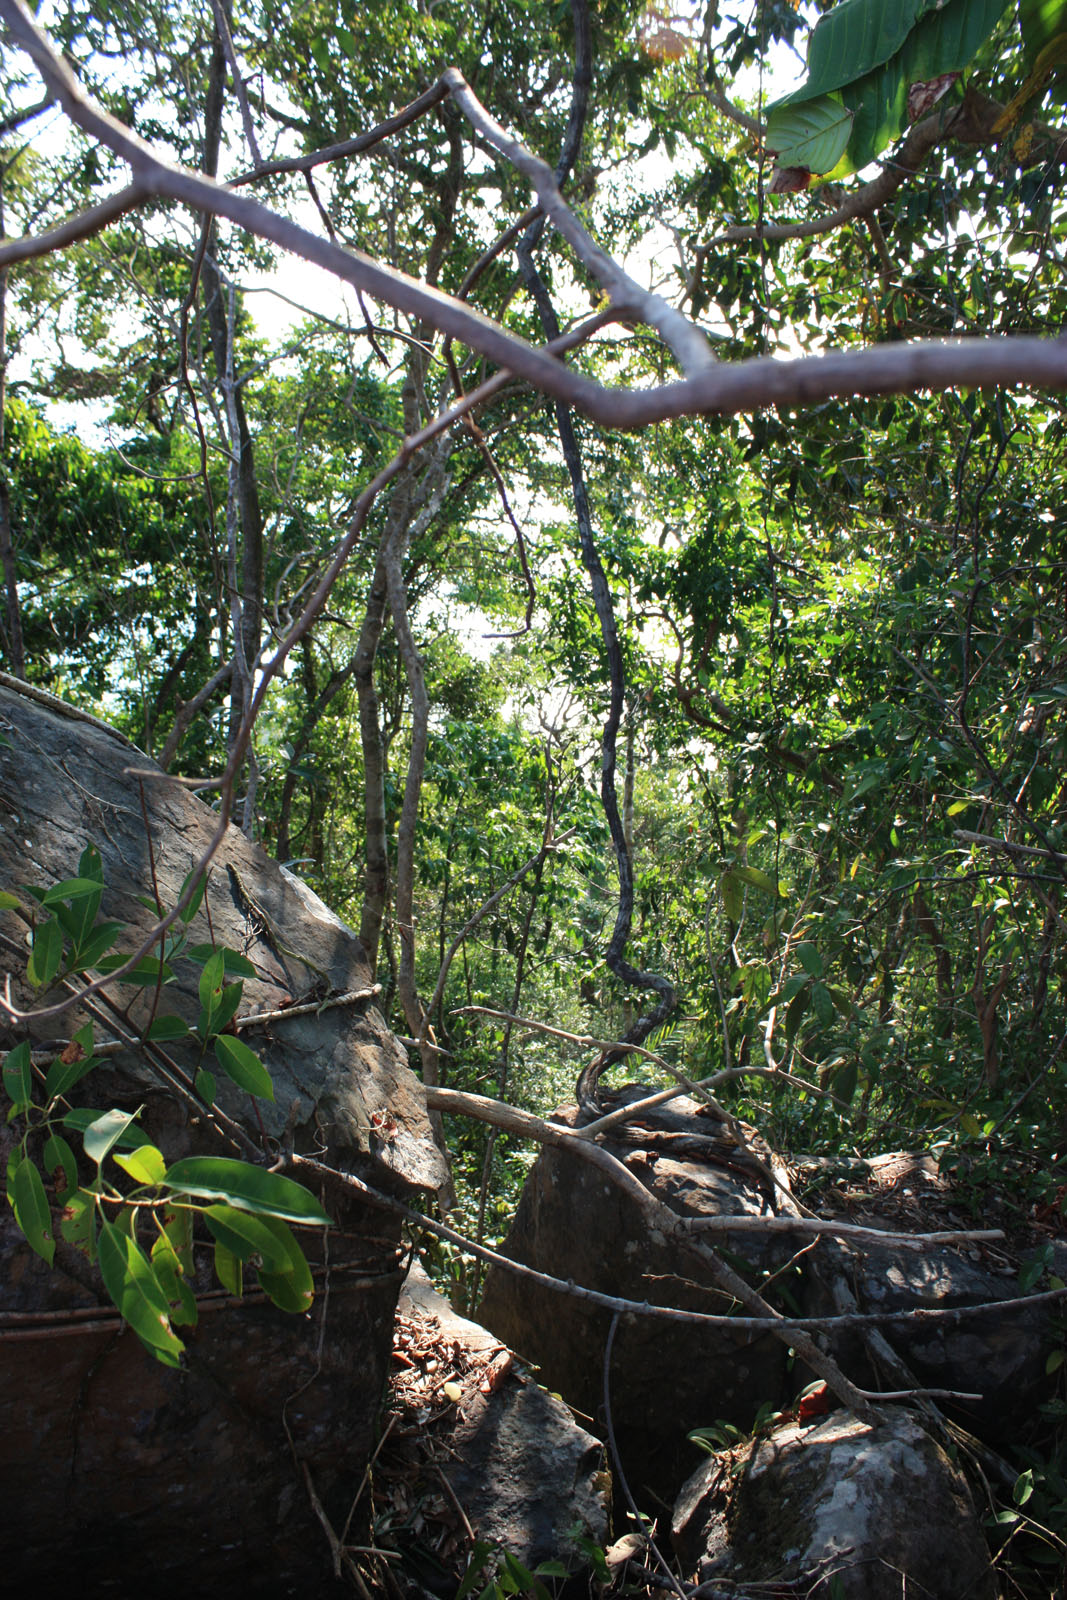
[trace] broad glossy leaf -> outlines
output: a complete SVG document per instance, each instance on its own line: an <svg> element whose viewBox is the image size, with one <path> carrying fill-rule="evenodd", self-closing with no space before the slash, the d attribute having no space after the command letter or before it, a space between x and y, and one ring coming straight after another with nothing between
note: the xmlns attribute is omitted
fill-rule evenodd
<svg viewBox="0 0 1067 1600"><path fill-rule="evenodd" d="M217 1082L214 1074L208 1070L202 1068L197 1071L194 1082L194 1088L206 1105L214 1105L217 1089Z"/></svg>
<svg viewBox="0 0 1067 1600"><path fill-rule="evenodd" d="M744 902L744 890L740 881L732 871L725 871L720 880L720 889L724 910L729 920L736 923L740 920L742 914Z"/></svg>
<svg viewBox="0 0 1067 1600"><path fill-rule="evenodd" d="M140 987L151 987L160 982L169 983L174 976L172 968L158 957L150 955L144 957L118 980L122 983ZM112 955L105 956L95 963L97 970L103 974L115 972L129 961L131 953L116 952Z"/></svg>
<svg viewBox="0 0 1067 1600"><path fill-rule="evenodd" d="M856 1061L850 1061L833 1076L833 1092L836 1098L847 1105L851 1103L855 1095L858 1083L858 1071Z"/></svg>
<svg viewBox="0 0 1067 1600"><path fill-rule="evenodd" d="M198 1031L205 1039L224 1030L236 1014L240 1004L243 992L243 983L239 982L225 986L213 994L210 1005L202 1007L198 1023Z"/></svg>
<svg viewBox="0 0 1067 1600"><path fill-rule="evenodd" d="M222 1286L235 1296L240 1297L243 1293L243 1265L239 1257L218 1242L215 1247L215 1271Z"/></svg>
<svg viewBox="0 0 1067 1600"><path fill-rule="evenodd" d="M99 848L90 842L84 849L79 860L78 875L79 879L94 881L100 884L104 882L102 857Z"/></svg>
<svg viewBox="0 0 1067 1600"><path fill-rule="evenodd" d="M72 971L79 972L95 966L111 948L119 934L123 931L124 924L114 921L105 921L77 939L75 951L72 960Z"/></svg>
<svg viewBox="0 0 1067 1600"><path fill-rule="evenodd" d="M83 1129L83 1138L85 1150L90 1159L99 1165L115 1145L128 1136L139 1112L126 1113L114 1109L101 1113L91 1112L91 1119ZM71 1115L64 1119L64 1126L71 1126ZM143 1134L137 1141L138 1145L144 1142Z"/></svg>
<svg viewBox="0 0 1067 1600"><path fill-rule="evenodd" d="M166 1014L153 1019L145 1034L146 1039L154 1041L171 1041L187 1037L191 1031L188 1023L182 1018L172 1014Z"/></svg>
<svg viewBox="0 0 1067 1600"><path fill-rule="evenodd" d="M785 1031L787 1043L791 1046L795 1039L799 1027L807 1012L811 997L809 988L805 987L797 993L789 1003L786 1013L786 1022Z"/></svg>
<svg viewBox="0 0 1067 1600"><path fill-rule="evenodd" d="M257 971L250 960L225 946L221 949L224 971L227 976L255 977ZM219 952L210 944L200 944L192 947L186 952L187 957L194 961L205 963Z"/></svg>
<svg viewBox="0 0 1067 1600"><path fill-rule="evenodd" d="M310 1269L302 1253L297 1246L295 1259L291 1260L285 1273L271 1273L262 1268L258 1272L259 1284L274 1304L284 1311L294 1314L302 1314L311 1308L314 1296L314 1287Z"/></svg>
<svg viewBox="0 0 1067 1600"><path fill-rule="evenodd" d="M105 1219L101 1219L98 1252L100 1271L109 1295L124 1319L157 1359L169 1366L177 1366L184 1347L171 1328L167 1298L147 1258L138 1243Z"/></svg>
<svg viewBox="0 0 1067 1600"><path fill-rule="evenodd" d="M270 1272L284 1274L289 1270L289 1256L271 1229L270 1223L277 1219L270 1219L223 1204L217 1204L205 1208L203 1212L205 1223L217 1241L247 1264L252 1263ZM260 1259L253 1263L253 1256Z"/></svg>
<svg viewBox="0 0 1067 1600"><path fill-rule="evenodd" d="M801 941L794 948L794 952L801 965L810 976L820 978L824 970L822 957L817 947L809 941Z"/></svg>
<svg viewBox="0 0 1067 1600"><path fill-rule="evenodd" d="M215 949L205 962L199 981L198 989L200 1002L205 1011L210 1012L212 1005L221 989L224 981L224 951Z"/></svg>
<svg viewBox="0 0 1067 1600"><path fill-rule="evenodd" d="M16 1168L9 1194L17 1221L29 1244L50 1266L54 1262L55 1240L51 1215L43 1183L37 1167L29 1157L25 1157Z"/></svg>
<svg viewBox="0 0 1067 1600"><path fill-rule="evenodd" d="M207 876L203 874L188 904L179 914L180 921L186 925L192 921L200 907L207 887ZM184 895L194 875L191 871L183 881L179 896L180 900Z"/></svg>
<svg viewBox="0 0 1067 1600"><path fill-rule="evenodd" d="M1067 0L1019 0L1019 25L1027 63L1033 63L1039 54L1060 35L1067 34Z"/></svg>
<svg viewBox="0 0 1067 1600"><path fill-rule="evenodd" d="M96 879L78 877L55 884L46 891L42 899L42 904L50 907L62 902L69 902L86 898L99 900L102 889L102 883Z"/></svg>
<svg viewBox="0 0 1067 1600"><path fill-rule="evenodd" d="M198 1316L195 1296L185 1278L181 1263L169 1240L164 1234L154 1242L151 1252L151 1262L154 1273L167 1302L172 1326L195 1325Z"/></svg>
<svg viewBox="0 0 1067 1600"><path fill-rule="evenodd" d="M833 998L828 988L822 982L815 982L812 987L812 1004L817 1019L821 1027L826 1028L832 1024L834 1019L834 1007Z"/></svg>
<svg viewBox="0 0 1067 1600"><path fill-rule="evenodd" d="M18 898L9 891L4 891L0 890L0 910L13 909L17 909L20 905Z"/></svg>
<svg viewBox="0 0 1067 1600"><path fill-rule="evenodd" d="M845 153L854 121L852 111L838 100L827 96L800 104L780 106L771 113L767 121L766 140L768 149L775 153L780 166L806 168L819 175L831 172Z"/></svg>
<svg viewBox="0 0 1067 1600"><path fill-rule="evenodd" d="M228 1203L239 1208L297 1223L331 1226L331 1221L308 1191L288 1178L251 1164L224 1157L190 1156L175 1162L167 1171L165 1182L176 1192Z"/></svg>
<svg viewBox="0 0 1067 1600"><path fill-rule="evenodd" d="M88 1190L79 1187L74 1193L64 1197L65 1201L59 1220L60 1233L66 1242L86 1254L91 1262L96 1258L96 1197Z"/></svg>
<svg viewBox="0 0 1067 1600"><path fill-rule="evenodd" d="M758 888L775 897L784 896L778 884L771 876L759 869L743 864L737 864L730 869L736 878L746 884Z"/></svg>
<svg viewBox="0 0 1067 1600"><path fill-rule="evenodd" d="M230 1035L220 1035L214 1039L213 1047L217 1060L228 1077L241 1088L256 1096L270 1100L274 1100L274 1090L270 1075L254 1052L237 1037Z"/></svg>
<svg viewBox="0 0 1067 1600"><path fill-rule="evenodd" d="M29 1040L24 1040L5 1055L3 1066L3 1081L5 1092L17 1108L21 1108L29 1104L32 1098L32 1073L31 1046Z"/></svg>
<svg viewBox="0 0 1067 1600"><path fill-rule="evenodd" d="M90 1072L94 1070L97 1064L94 1054L95 1043L92 1025L88 1024L75 1034L73 1039L59 1057L50 1064L46 1075L45 1094L48 1101L64 1095Z"/></svg>
<svg viewBox="0 0 1067 1600"><path fill-rule="evenodd" d="M152 1144L147 1143L140 1146L134 1151L127 1154L116 1154L114 1158L117 1164L139 1184L157 1186L163 1182L166 1165L162 1152Z"/></svg>
<svg viewBox="0 0 1067 1600"><path fill-rule="evenodd" d="M64 937L62 926L53 916L38 924L34 932L33 943L27 967L27 978L36 988L51 982L60 968L63 953Z"/></svg>
<svg viewBox="0 0 1067 1600"><path fill-rule="evenodd" d="M45 1170L52 1179L57 1195L62 1197L78 1188L78 1177L76 1157L69 1143L60 1135L52 1133L46 1141L42 1153L42 1160Z"/></svg>

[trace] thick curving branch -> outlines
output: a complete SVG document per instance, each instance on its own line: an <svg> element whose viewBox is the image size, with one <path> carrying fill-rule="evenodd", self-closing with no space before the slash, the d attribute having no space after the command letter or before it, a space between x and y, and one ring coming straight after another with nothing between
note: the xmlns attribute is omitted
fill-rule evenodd
<svg viewBox="0 0 1067 1600"><path fill-rule="evenodd" d="M89 98L18 0L0 0L0 15L12 39L32 57L45 82L73 121L131 165L135 184L148 197L163 197L221 217L319 266L358 289L468 345L490 361L553 398L574 406L605 427L629 429L686 415L748 411L767 405L798 406L850 395L882 395L957 387L1006 386L1067 389L1067 340L1001 336L898 344L782 360L766 356L733 364L720 363L687 379L636 391L603 385L571 370L545 351L528 344L455 298L311 232L253 199L158 157L148 145ZM23 239L0 246L0 264L43 252Z"/></svg>

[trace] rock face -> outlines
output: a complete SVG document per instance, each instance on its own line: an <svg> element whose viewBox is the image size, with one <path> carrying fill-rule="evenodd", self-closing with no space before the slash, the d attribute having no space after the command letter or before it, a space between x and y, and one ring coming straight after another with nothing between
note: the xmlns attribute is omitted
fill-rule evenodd
<svg viewBox="0 0 1067 1600"><path fill-rule="evenodd" d="M388 1363L399 1273L397 1221L338 1189L321 1197L336 1224L327 1237L301 1235L318 1283L315 1305L306 1316L286 1315L254 1291L233 1302L212 1280L209 1249L197 1250L198 1326L182 1331L188 1350L180 1372L159 1367L120 1322L85 1256L60 1243L52 1270L25 1246L6 1205L0 1215L3 1368L0 1380L0 1567L8 1584L41 1593L129 1594L146 1579L156 1595L329 1593L335 1578L322 1519L343 1521L369 1455ZM231 828L215 861L207 896L190 929L192 940L231 946L253 963L239 1015L279 1010L289 1002L363 993L363 999L241 1030L273 1076L276 1100L255 1102L219 1074L218 1104L273 1156L284 1138L393 1193L437 1187L443 1176L418 1083L373 1004L370 975L357 939L309 890ZM131 925L119 946L129 950L152 919L136 897L155 893L169 907L216 824L213 813L116 736L0 687L0 886L49 885L75 876L86 844L100 848L105 886L101 915ZM134 1110L169 1162L190 1152L223 1153L204 1119L165 1083L168 1071L195 1071L195 1054L183 1040L155 1058L120 1049L77 1088L80 1103ZM16 1003L29 1008L43 999L24 982L27 922L12 910L0 912L0 950ZM127 1038L147 1017L154 990L117 989L118 1006L96 1023L97 1040ZM200 967L178 959L158 1009L196 1022ZM84 1013L29 1024L35 1049L72 1035ZM4 1159L20 1129L6 1124L0 1142ZM0 1049L26 1036L4 1027Z"/></svg>
<svg viewBox="0 0 1067 1600"><path fill-rule="evenodd" d="M991 1444L1011 1444L1017 1440L1020 1416L1034 1407L1049 1388L1044 1365L1054 1337L1053 1312L1047 1305L998 1313L994 1303L1018 1296L1016 1271L998 1272L981 1259L972 1260L959 1249L931 1246L922 1251L876 1246L859 1249L825 1238L810 1260L802 1301L804 1315L821 1316L855 1309L866 1313L931 1308L943 1310L979 1305L994 1307L980 1316L885 1324L882 1335L921 1385L979 1394L976 1403L944 1402L945 1408L969 1430ZM857 1334L838 1332L833 1335L833 1350L840 1364L863 1387L878 1387L880 1375Z"/></svg>
<svg viewBox="0 0 1067 1600"><path fill-rule="evenodd" d="M644 1318L623 1318L614 1344L611 1373L615 1422L622 1461L637 1493L649 1488L670 1499L691 1467L694 1451L685 1434L722 1419L747 1428L762 1402L783 1403L788 1387L786 1348L776 1339ZM590 1288L626 1298L723 1314L730 1304L699 1275L700 1265L679 1247L651 1237L635 1205L591 1166L566 1152L545 1149L534 1164L503 1250L509 1257ZM722 1137L721 1125L703 1115L696 1101L681 1099L642 1118L643 1126L606 1135L603 1144L681 1215L757 1214L769 1208L765 1182ZM605 1345L610 1322L609 1312L493 1267L489 1273L478 1317L497 1335L540 1369L541 1380L581 1413L602 1420ZM725 1247L762 1270L787 1261L793 1246L727 1237ZM619 1090L608 1105L628 1103L648 1090ZM557 1112L556 1120L573 1123L576 1111Z"/></svg>
<svg viewBox="0 0 1067 1600"><path fill-rule="evenodd" d="M964 1479L937 1444L904 1413L888 1410L885 1423L872 1429L839 1412L815 1427L787 1426L711 1461L690 1477L674 1509L673 1538L683 1568L703 1582L748 1585L801 1586L805 1595L848 1600L894 1600L913 1592L927 1600L992 1600L997 1592L986 1547Z"/></svg>
<svg viewBox="0 0 1067 1600"><path fill-rule="evenodd" d="M517 1369L492 1333L454 1313L417 1265L410 1272L400 1302L401 1313L433 1327L459 1365L468 1365L480 1351L488 1361L489 1381L465 1383L439 1466L477 1537L513 1554L530 1571L545 1560L563 1561L573 1571L583 1564L573 1539L576 1531L601 1546L609 1537L610 1483L600 1442L576 1424L568 1408Z"/></svg>

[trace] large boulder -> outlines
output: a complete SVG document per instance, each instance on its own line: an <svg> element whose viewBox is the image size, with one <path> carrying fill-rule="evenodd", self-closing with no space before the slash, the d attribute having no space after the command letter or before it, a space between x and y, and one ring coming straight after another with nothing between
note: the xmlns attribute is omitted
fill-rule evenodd
<svg viewBox="0 0 1067 1600"><path fill-rule="evenodd" d="M187 1350L179 1371L158 1366L119 1319L86 1257L60 1241L53 1269L29 1251L6 1206L0 1216L0 1332L5 1354L0 1389L0 1565L12 1590L125 1594L148 1583L156 1595L328 1593L335 1577L325 1524L341 1526L370 1455L387 1369L399 1287L399 1222L336 1183L320 1197L337 1226L302 1237L320 1291L308 1315L288 1315L253 1289L237 1301L213 1281L207 1246L196 1250L197 1327L181 1330ZM215 860L205 900L190 928L191 941L230 946L252 963L238 1016L273 1013L272 1020L240 1030L272 1074L275 1099L253 1101L219 1072L218 1106L273 1161L292 1143L394 1196L439 1186L444 1176L418 1083L375 1007L371 975L357 938L298 880L231 828ZM0 883L33 909L20 884L44 888L77 875L81 852L92 842L103 858L103 916L129 925L120 947L132 948L153 920L143 896L172 906L218 821L211 811L117 735L17 689L0 689ZM190 1152L236 1154L182 1089L196 1070L198 1050L182 1040L148 1053L125 1047L156 1005L155 990L119 986L94 1020L97 1042L110 1041L111 1054L77 1089L80 1104L134 1110L169 1162ZM36 992L25 983L27 916L0 911L0 950L13 1001L24 1009L62 997L62 986ZM88 1015L78 1012L0 1030L0 1047L9 1049L28 1033L37 1051L55 1053ZM178 958L158 1009L196 1022L200 966ZM22 1130L17 1122L3 1128L3 1159ZM288 1017L284 1011L314 1000L316 1008Z"/></svg>
<svg viewBox="0 0 1067 1600"><path fill-rule="evenodd" d="M790 1387L785 1345L771 1336L637 1316L623 1317L613 1347L610 1376L614 1420L621 1458L635 1489L671 1499L693 1463L687 1432L722 1420L748 1428L762 1403L784 1404ZM502 1251L512 1259L588 1288L630 1299L726 1315L732 1303L710 1284L705 1268L679 1244L652 1235L637 1206L598 1170L567 1150L543 1149L532 1169ZM682 1216L760 1215L770 1209L772 1195L758 1168L696 1101L683 1097L603 1136L603 1144L660 1199ZM565 1296L495 1266L488 1275L478 1318L539 1370L543 1382L599 1427L603 1424L604 1355L611 1314L588 1301ZM757 1285L792 1255L796 1243L729 1234L721 1242ZM607 1097L611 1109L649 1093L633 1085ZM574 1127L581 1113L567 1107L555 1119ZM778 1192L775 1204L788 1208L788 1198Z"/></svg>
<svg viewBox="0 0 1067 1600"><path fill-rule="evenodd" d="M685 1574L713 1587L752 1587L836 1600L894 1600L913 1592L927 1600L992 1600L997 1591L986 1545L965 1480L938 1444L903 1411L889 1410L883 1423L873 1428L840 1411L813 1428L790 1423L711 1460L690 1477L675 1505L672 1528L675 1548Z"/></svg>

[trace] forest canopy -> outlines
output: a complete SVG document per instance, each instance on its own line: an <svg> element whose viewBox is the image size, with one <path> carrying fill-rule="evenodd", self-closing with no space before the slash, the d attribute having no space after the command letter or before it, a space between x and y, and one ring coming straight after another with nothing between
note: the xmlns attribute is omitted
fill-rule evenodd
<svg viewBox="0 0 1067 1600"><path fill-rule="evenodd" d="M175 775L213 781L218 809L309 881L358 930L383 985L382 1010L420 1052L425 1078L544 1109L617 1066L616 1040L642 1044L683 1073L736 1072L722 1093L788 1149L929 1145L978 1181L1012 1175L1023 1203L1063 1207L1067 1101L1061 1057L1067 1034L1065 721L1064 170L1067 7L1056 0L709 5L397 3L71 5L30 20L18 0L1 0L6 39L0 108L3 670L110 719ZM522 1168L504 1143L465 1131L453 1143L472 1230L492 1233ZM280 333L253 314L284 250L310 266Z"/></svg>

